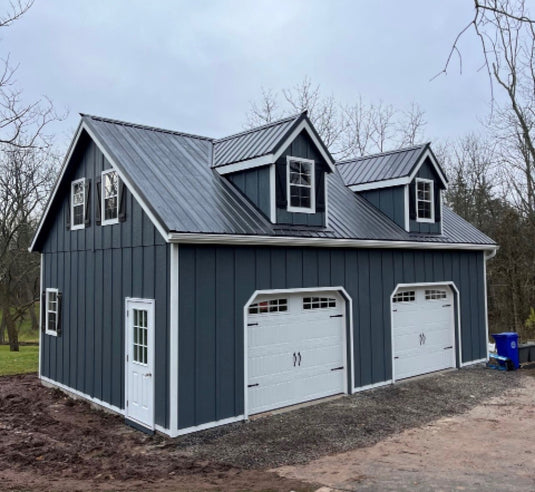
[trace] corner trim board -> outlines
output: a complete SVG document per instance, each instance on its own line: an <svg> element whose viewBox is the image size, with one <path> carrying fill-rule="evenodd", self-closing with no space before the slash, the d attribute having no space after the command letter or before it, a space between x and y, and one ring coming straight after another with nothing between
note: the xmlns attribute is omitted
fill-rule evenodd
<svg viewBox="0 0 535 492"><path fill-rule="evenodd" d="M179 299L179 244L170 244L170 307L169 350L169 427L171 432L178 431L178 362L179 352L178 348L179 332L179 309L178 305Z"/></svg>

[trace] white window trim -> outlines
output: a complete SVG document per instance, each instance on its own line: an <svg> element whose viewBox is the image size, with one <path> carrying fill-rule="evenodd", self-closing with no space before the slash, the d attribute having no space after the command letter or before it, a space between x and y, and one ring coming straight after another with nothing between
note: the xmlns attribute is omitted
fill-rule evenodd
<svg viewBox="0 0 535 492"><path fill-rule="evenodd" d="M416 178L415 181L416 184L415 189L415 196L416 218L417 222L428 223L435 223L435 214L434 191L434 181L430 179ZM419 199L418 198L418 183L420 182L426 183L430 184L430 191L431 213L431 218L423 218L419 217L418 206Z"/></svg>
<svg viewBox="0 0 535 492"><path fill-rule="evenodd" d="M287 180L287 211L297 213L316 213L315 181L315 160L308 159L292 156L287 156L287 170L286 174ZM295 207L291 206L290 181L290 162L303 162L311 164L311 184L310 207Z"/></svg>
<svg viewBox="0 0 535 492"><path fill-rule="evenodd" d="M71 230L75 230L84 229L85 227L86 200L86 178L81 178L71 182L71 193L70 202L71 226ZM79 183L84 183L83 192L83 214L84 214L82 223L75 225L74 222L74 203L73 196L74 186Z"/></svg>
<svg viewBox="0 0 535 492"><path fill-rule="evenodd" d="M119 215L120 197L119 174L113 169L109 169L101 173L101 226L110 225L119 223ZM105 219L105 187L104 183L105 179L105 175L109 174L114 172L117 176L118 181L117 194L117 217L113 219Z"/></svg>
<svg viewBox="0 0 535 492"><path fill-rule="evenodd" d="M45 334L55 336L57 337L58 315L58 294L59 292L57 288L47 288L45 292L46 292L45 297ZM49 293L56 293L56 330L49 330L49 307L48 309L49 301Z"/></svg>

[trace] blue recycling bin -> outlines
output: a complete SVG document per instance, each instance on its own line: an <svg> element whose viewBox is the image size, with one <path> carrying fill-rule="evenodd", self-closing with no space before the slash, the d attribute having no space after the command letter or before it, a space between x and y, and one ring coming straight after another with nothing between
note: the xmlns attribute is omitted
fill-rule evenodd
<svg viewBox="0 0 535 492"><path fill-rule="evenodd" d="M519 368L518 333L514 332L503 332L501 333L493 334L496 344L498 355L508 357L511 361L515 370Z"/></svg>

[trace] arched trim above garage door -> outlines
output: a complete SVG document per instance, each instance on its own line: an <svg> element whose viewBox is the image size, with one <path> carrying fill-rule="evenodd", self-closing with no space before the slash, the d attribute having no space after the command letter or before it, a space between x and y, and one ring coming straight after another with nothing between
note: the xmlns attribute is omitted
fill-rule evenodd
<svg viewBox="0 0 535 492"><path fill-rule="evenodd" d="M460 306L460 294L458 289L454 282L450 281L444 282L410 283L401 283L397 284L391 295L390 300L391 326L391 340L392 362L392 382L395 382L398 378L395 372L395 340L393 308L393 303L394 297L399 291L411 289L420 289L428 287L431 289L436 289L442 287L450 287L454 300L453 312L455 329L455 336L456 354L455 363L456 367L462 367L462 348L461 329Z"/></svg>
<svg viewBox="0 0 535 492"><path fill-rule="evenodd" d="M285 295L313 293L319 292L323 293L330 292L337 293L345 300L346 312L346 322L345 335L346 346L343 353L347 354L347 345L349 342L349 358L345 373L346 373L346 392L354 392L354 379L353 375L354 369L353 321L353 312L352 299L347 292L341 285L334 287L323 287L283 289L256 290L248 300L243 309L244 349L244 378L243 382L244 394L244 413L246 420L249 415L248 386L249 375L248 374L248 349L249 345L248 334L248 322L249 308L259 296L266 295Z"/></svg>

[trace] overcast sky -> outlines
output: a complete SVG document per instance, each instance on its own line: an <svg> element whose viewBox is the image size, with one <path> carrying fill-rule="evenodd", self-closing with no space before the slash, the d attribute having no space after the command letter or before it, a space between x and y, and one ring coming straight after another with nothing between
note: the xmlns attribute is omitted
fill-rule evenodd
<svg viewBox="0 0 535 492"><path fill-rule="evenodd" d="M1 31L0 47L19 67L16 79L28 100L45 95L52 99L59 111L69 110L69 117L58 128L64 139L71 137L81 112L216 137L243 130L250 101L259 96L261 87L277 89L291 87L307 76L342 103L352 103L360 94L367 103L380 100L405 109L413 100L425 110L428 123L426 134L431 140L451 138L477 129L488 111L489 85L486 73L478 70L483 60L475 36L468 34L460 45L463 55L463 72L460 76L457 63L446 77L430 80L443 66L454 38L472 17L472 2L467 0L323 0L230 0L226 1L126 0L37 0L29 12L9 28Z"/></svg>

